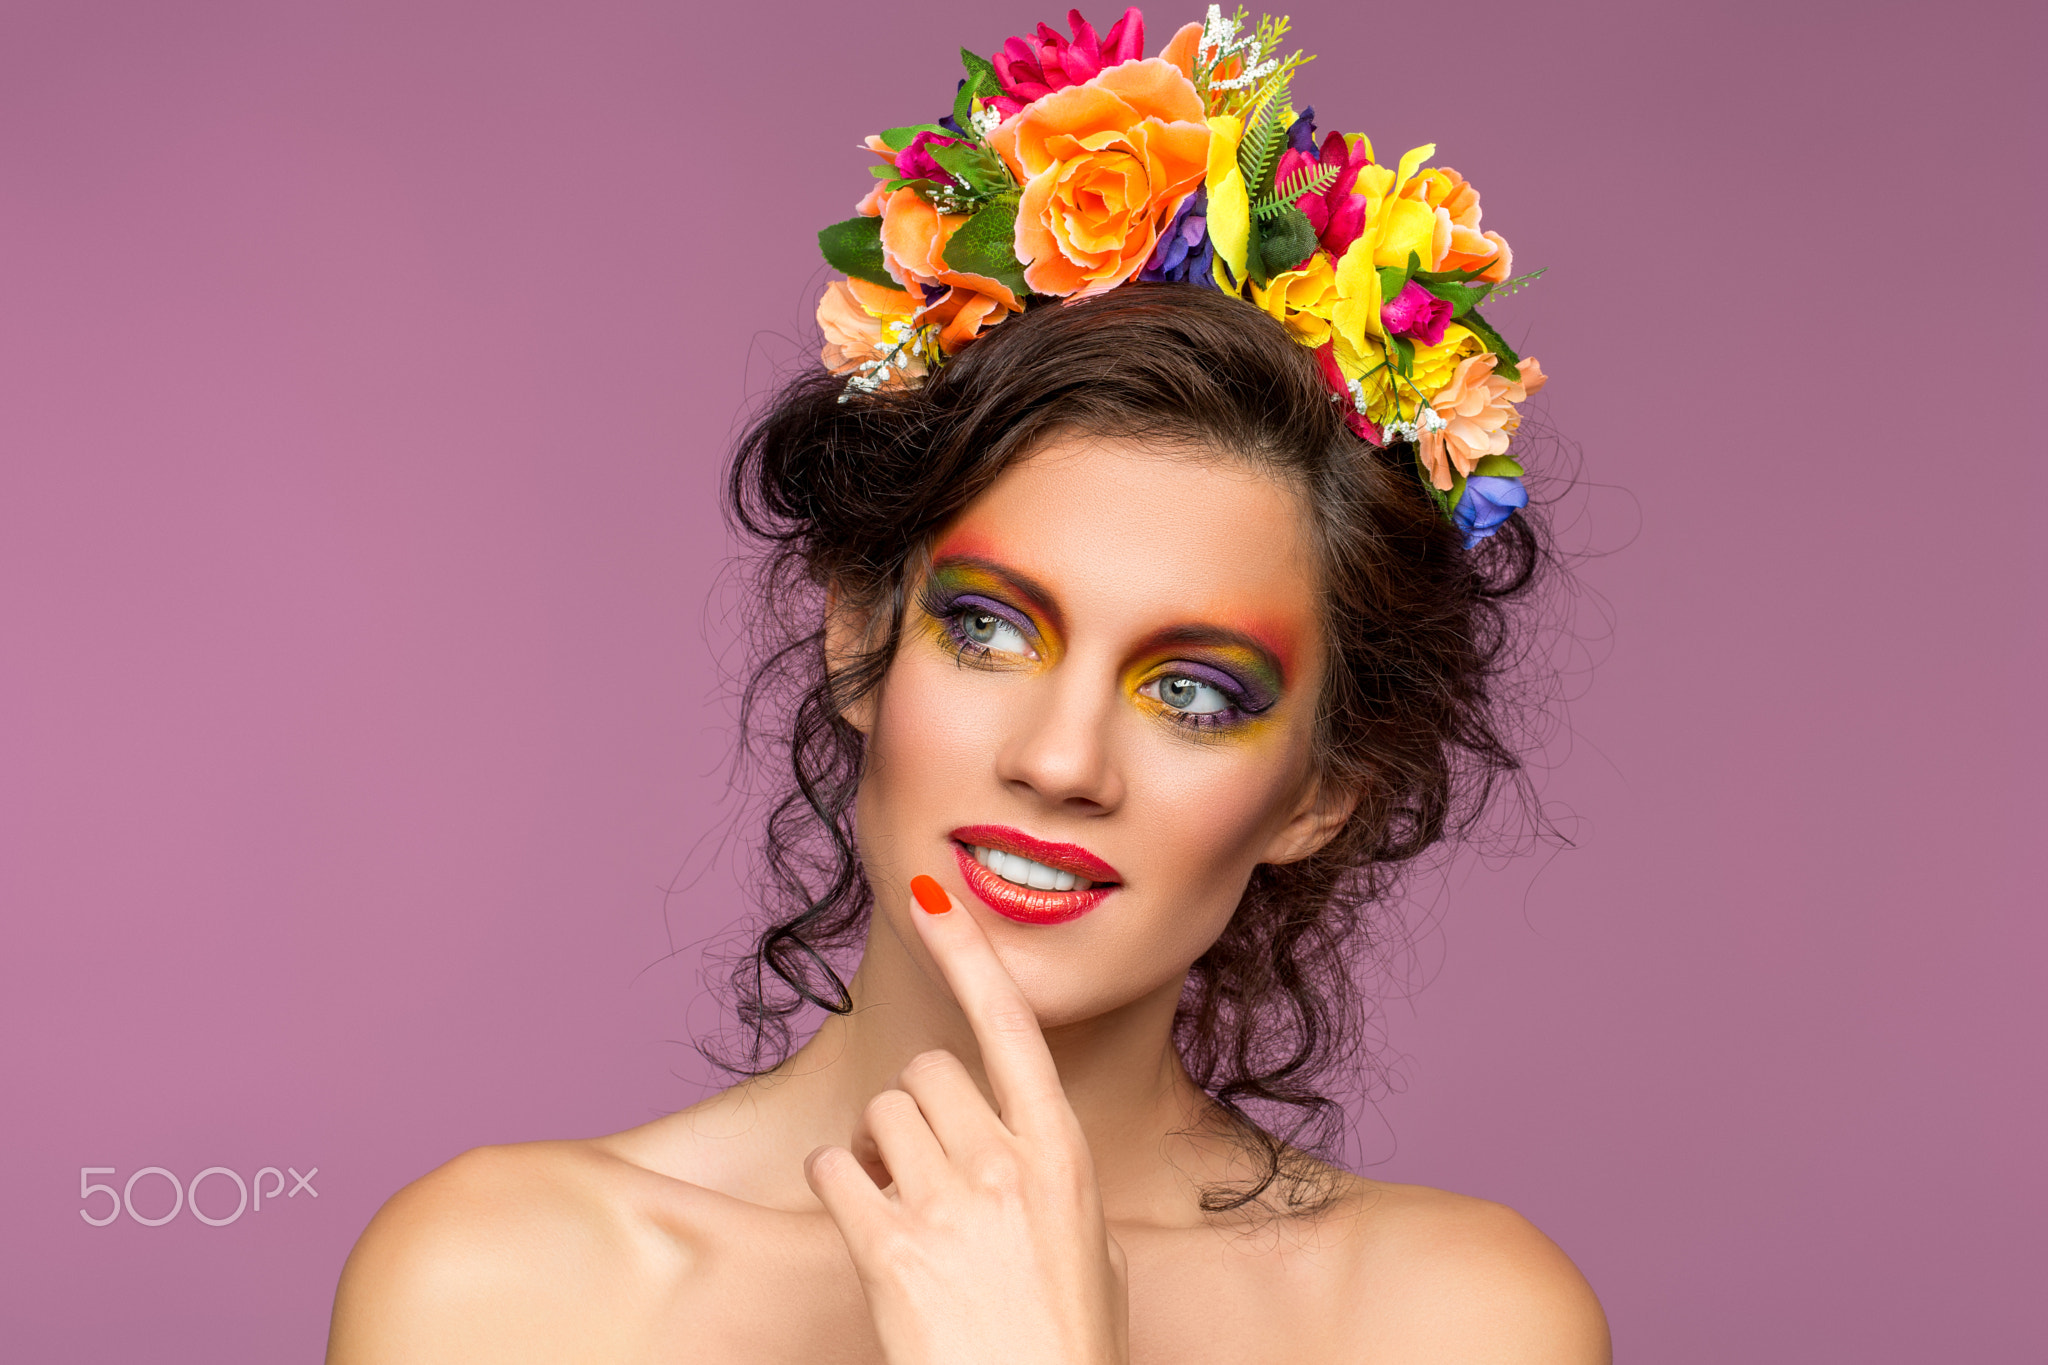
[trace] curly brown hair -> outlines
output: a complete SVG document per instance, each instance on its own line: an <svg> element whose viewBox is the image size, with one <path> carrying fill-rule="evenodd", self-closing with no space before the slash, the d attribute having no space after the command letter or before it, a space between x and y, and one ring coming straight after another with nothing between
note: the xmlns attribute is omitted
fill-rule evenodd
<svg viewBox="0 0 2048 1365"><path fill-rule="evenodd" d="M1256 867L1231 922L1188 973L1173 1030L1187 1072L1260 1159L1257 1178L1207 1190L1203 1205L1218 1213L1278 1197L1293 1210L1316 1206L1328 1189L1315 1175L1343 1137L1343 1112L1328 1083L1365 1074L1360 1035L1369 1012L1358 967L1399 941L1398 917L1375 915L1418 855L1473 825L1504 778L1520 779L1513 689L1502 685L1526 634L1520 610L1548 560L1540 517L1523 512L1471 551L1419 483L1412 450L1369 448L1348 431L1310 353L1261 311L1209 288L1133 284L1082 303L1037 306L994 329L920 387L847 396L842 381L817 370L785 387L739 442L728 476L728 517L760 550L752 561L757 655L741 698L742 753L770 750L784 773L765 820L760 891L767 920L731 973L741 1041L711 1054L734 1073L761 1074L791 1054L793 1018L809 1005L840 1013L852 1008L836 957L860 945L872 904L850 819L864 764L864 737L841 713L882 681L901 636L917 564L937 531L1054 431L1069 428L1171 448L1223 452L1282 477L1304 493L1321 565L1321 623L1330 649L1312 744L1319 777L1360 795L1351 817L1322 849L1297 863ZM828 667L823 627L825 592L880 624L866 651Z"/></svg>

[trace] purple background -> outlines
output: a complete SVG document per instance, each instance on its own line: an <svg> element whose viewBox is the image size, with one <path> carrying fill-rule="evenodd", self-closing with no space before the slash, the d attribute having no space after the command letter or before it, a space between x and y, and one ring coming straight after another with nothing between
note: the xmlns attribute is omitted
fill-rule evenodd
<svg viewBox="0 0 2048 1365"><path fill-rule="evenodd" d="M0 1003L5 1042L0 1335L12 1360L312 1360L342 1256L394 1188L471 1144L616 1130L693 1099L703 1069L680 1039L718 1016L698 991L695 947L735 914L734 858L717 856L727 722L715 661L731 640L715 479L732 424L807 335L817 226L844 215L866 182L856 137L944 106L960 42L985 52L1044 12L1014 5L57 4L0 9ZM2041 536L2038 145L2037 4L1366 5L1302 2L1293 9L1324 127L1366 128L1387 156L1432 136L1544 284L1496 312L1554 376L1547 415L1585 449L1579 541L1615 552L1584 565L1586 679L1542 774L1578 848L1431 881L1416 993L1386 1014L1404 1084L1362 1128L1373 1170L1512 1202L1563 1243L1602 1293L1624 1359L1683 1362L2015 1358L2031 1348L2042 1253L2040 899L2021 888L2039 838ZM77 1168L319 1166L316 1189L225 1227L81 1223ZM1153 49L1193 10L1154 13Z"/></svg>

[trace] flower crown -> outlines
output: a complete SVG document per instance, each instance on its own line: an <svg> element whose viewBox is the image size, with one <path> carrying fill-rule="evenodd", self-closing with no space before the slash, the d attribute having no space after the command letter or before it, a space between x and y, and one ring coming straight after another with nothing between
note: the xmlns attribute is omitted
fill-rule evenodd
<svg viewBox="0 0 2048 1365"><path fill-rule="evenodd" d="M832 282L818 308L827 369L849 376L845 397L920 380L989 329L1028 306L1085 298L1133 281L1190 283L1246 298L1312 350L1350 429L1373 446L1410 445L1424 487L1473 546L1528 502L1520 465L1507 454L1521 402L1546 379L1534 357L1519 357L1478 311L1478 304L1541 275L1510 279L1511 251L1500 234L1482 230L1478 193L1454 169L1423 169L1435 146L1409 150L1392 170L1378 163L1365 135L1331 133L1317 145L1313 107L1294 108L1290 82L1309 57L1278 52L1290 21L1263 17L1253 30L1211 5L1204 23L1182 26L1158 57L1144 58L1143 15L1133 7L1103 36L1070 10L1068 38L1043 24L987 59L962 49L965 71L949 117L868 137L876 183L850 218L819 233L824 258L848 278Z"/></svg>

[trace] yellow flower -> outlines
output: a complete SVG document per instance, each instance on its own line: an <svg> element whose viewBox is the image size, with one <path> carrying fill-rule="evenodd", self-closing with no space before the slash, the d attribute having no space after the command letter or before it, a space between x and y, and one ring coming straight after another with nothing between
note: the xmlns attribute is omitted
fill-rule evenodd
<svg viewBox="0 0 2048 1365"><path fill-rule="evenodd" d="M1357 354L1363 355L1384 332L1379 313L1384 302L1377 270L1405 268L1412 254L1427 269L1433 260L1437 224L1436 209L1426 202L1404 197L1402 192L1422 162L1435 152L1433 143L1407 151L1395 172L1374 164L1359 171L1353 192L1365 200L1364 229L1336 265L1336 283L1339 301L1331 316L1336 335Z"/></svg>
<svg viewBox="0 0 2048 1365"><path fill-rule="evenodd" d="M1296 341L1312 348L1319 347L1332 338L1331 317L1338 302L1335 269L1327 254L1317 251L1300 268L1276 275L1267 286L1252 285L1252 300L1276 320L1281 322Z"/></svg>
<svg viewBox="0 0 2048 1365"><path fill-rule="evenodd" d="M1227 293L1239 292L1247 275L1250 225L1249 194L1236 160L1243 131L1243 120L1229 114L1207 118L1210 134L1205 181L1207 192L1207 233L1215 248L1214 278L1219 288Z"/></svg>
<svg viewBox="0 0 2048 1365"><path fill-rule="evenodd" d="M1429 404L1453 379L1462 362L1486 351L1477 335L1456 322L1447 325L1441 342L1435 346L1415 345L1411 373L1402 375L1386 364L1386 352L1380 340L1371 340L1364 348L1351 349L1340 336L1335 350L1339 365L1348 378L1360 378L1367 403L1366 416L1376 424L1413 421L1418 407Z"/></svg>

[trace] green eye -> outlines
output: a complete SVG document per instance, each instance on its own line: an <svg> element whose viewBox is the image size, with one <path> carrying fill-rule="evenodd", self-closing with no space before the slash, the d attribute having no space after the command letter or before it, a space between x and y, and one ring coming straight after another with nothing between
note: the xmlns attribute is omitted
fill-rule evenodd
<svg viewBox="0 0 2048 1365"><path fill-rule="evenodd" d="M1158 699L1171 708L1196 715L1217 714L1229 708L1229 701L1216 687L1192 678L1176 675L1169 675L1158 680L1156 685Z"/></svg>
<svg viewBox="0 0 2048 1365"><path fill-rule="evenodd" d="M960 647L970 648L980 654L1034 657L1029 643L1013 621L1001 614L973 606L962 606L948 615L949 629Z"/></svg>

